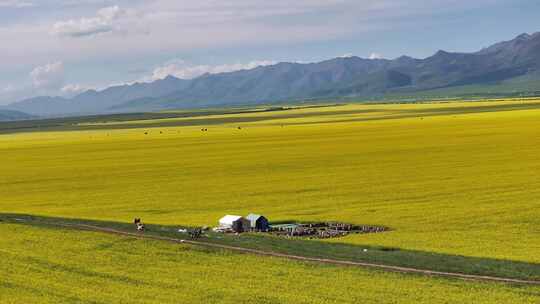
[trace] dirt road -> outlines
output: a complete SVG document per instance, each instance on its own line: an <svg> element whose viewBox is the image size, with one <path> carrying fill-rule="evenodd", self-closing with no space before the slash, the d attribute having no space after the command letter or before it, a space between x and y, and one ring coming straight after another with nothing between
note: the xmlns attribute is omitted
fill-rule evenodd
<svg viewBox="0 0 540 304"><path fill-rule="evenodd" d="M515 284L540 285L540 281L508 278L447 272L435 271L430 270L371 263L311 257L301 256L247 248L234 246L211 243L202 241L172 238L141 233L135 233L84 224L44 223L49 225L67 227L67 228L83 230L106 233L128 237L157 240L220 249L252 254L263 256L268 256L300 261L329 264L346 266L361 267L376 269L394 272L407 273L431 276L443 277L477 281L495 282Z"/></svg>

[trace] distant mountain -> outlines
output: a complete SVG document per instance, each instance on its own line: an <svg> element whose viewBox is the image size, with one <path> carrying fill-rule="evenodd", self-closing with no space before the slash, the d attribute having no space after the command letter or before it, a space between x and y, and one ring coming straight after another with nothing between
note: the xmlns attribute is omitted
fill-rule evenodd
<svg viewBox="0 0 540 304"><path fill-rule="evenodd" d="M456 53L441 51L425 59L419 59L403 56L393 60L379 59L365 59L357 57L337 58L317 63L302 64L298 63L283 63L246 70L212 75L208 74L191 80L183 80L171 76L154 82L112 87L102 91L88 91L68 100L56 97L40 97L11 104L8 108L38 115L50 115L111 112L144 111L177 108L186 108L241 104L254 104L345 97L373 97L396 94L413 94L421 92L463 87L504 85L505 90L518 83L522 83L521 88L540 82L540 33L531 34L523 34L512 40L498 43L474 53Z"/></svg>
<svg viewBox="0 0 540 304"><path fill-rule="evenodd" d="M83 93L73 98L72 102L76 104L76 108L81 112L98 112L103 111L120 104L133 100L144 98L151 98L163 96L170 94L178 90L184 89L190 81L169 76L164 79L155 81L150 83L136 83L132 85L114 86L99 92L92 90Z"/></svg>
<svg viewBox="0 0 540 304"><path fill-rule="evenodd" d="M21 120L36 118L33 116L19 111L7 110L0 110L0 122L6 121L10 121Z"/></svg>
<svg viewBox="0 0 540 304"><path fill-rule="evenodd" d="M152 98L167 95L177 90L184 88L190 81L184 80L169 76L164 79L155 81L150 83L137 83L130 85L113 86L101 91L89 90L78 95L70 99L59 97L50 97L46 96L36 97L13 103L3 108L21 111L35 115L44 116L49 116L73 114L88 114L114 112L110 109L117 105L133 100L141 98Z"/></svg>
<svg viewBox="0 0 540 304"><path fill-rule="evenodd" d="M39 96L11 104L7 106L3 107L5 109L24 112L34 115L40 116L55 115L63 113L70 113L71 109L74 108L71 101L67 99L60 97Z"/></svg>

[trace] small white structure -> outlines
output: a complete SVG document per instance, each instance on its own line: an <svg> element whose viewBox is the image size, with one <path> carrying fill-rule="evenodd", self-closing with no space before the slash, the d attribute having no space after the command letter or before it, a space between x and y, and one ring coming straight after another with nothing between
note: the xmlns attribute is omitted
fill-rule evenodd
<svg viewBox="0 0 540 304"><path fill-rule="evenodd" d="M240 232L249 231L251 225L250 221L245 218L241 216L235 215L226 215L219 220L219 227L223 229L229 229L235 232Z"/></svg>

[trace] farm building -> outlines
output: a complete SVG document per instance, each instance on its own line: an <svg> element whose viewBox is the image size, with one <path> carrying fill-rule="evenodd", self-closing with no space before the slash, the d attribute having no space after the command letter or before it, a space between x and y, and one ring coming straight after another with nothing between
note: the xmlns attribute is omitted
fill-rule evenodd
<svg viewBox="0 0 540 304"><path fill-rule="evenodd" d="M261 215L255 214L250 214L245 218L250 221L250 226L252 230L261 231L268 231L270 228L269 223L267 218Z"/></svg>
<svg viewBox="0 0 540 304"><path fill-rule="evenodd" d="M233 215L227 215L225 216L219 220L219 227L221 228L230 229L234 231L235 232L240 232L249 231L251 226L251 225L250 221L245 218L241 216Z"/></svg>

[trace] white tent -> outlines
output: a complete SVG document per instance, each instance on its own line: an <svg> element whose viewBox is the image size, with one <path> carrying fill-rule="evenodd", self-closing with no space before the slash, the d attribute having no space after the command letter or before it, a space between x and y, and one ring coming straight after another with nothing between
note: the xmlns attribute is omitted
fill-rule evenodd
<svg viewBox="0 0 540 304"><path fill-rule="evenodd" d="M226 228L231 229L236 232L240 232L249 231L251 224L250 226L250 221L241 216L233 215L226 215L219 220L219 224L220 228Z"/></svg>

